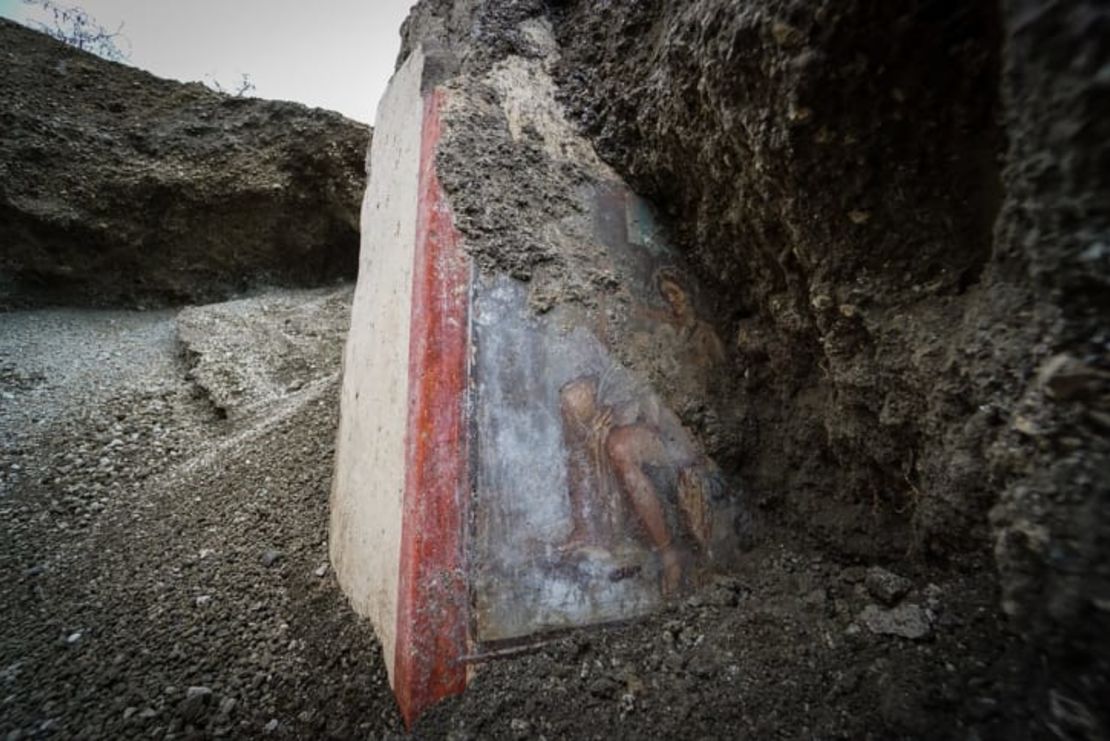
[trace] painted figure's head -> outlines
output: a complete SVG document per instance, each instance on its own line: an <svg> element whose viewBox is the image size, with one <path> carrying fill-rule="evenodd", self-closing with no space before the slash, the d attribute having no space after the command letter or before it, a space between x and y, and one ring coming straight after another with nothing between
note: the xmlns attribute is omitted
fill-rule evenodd
<svg viewBox="0 0 1110 741"><path fill-rule="evenodd" d="M572 421L578 424L585 425L591 421L597 413L598 409L597 390L597 379L592 376L585 376L571 381L564 385L560 390L561 411L565 419Z"/></svg>
<svg viewBox="0 0 1110 741"><path fill-rule="evenodd" d="M664 267L657 271L655 277L656 286L660 295L670 308L672 313L676 319L685 319L690 313L689 297L680 277L679 271L672 267Z"/></svg>

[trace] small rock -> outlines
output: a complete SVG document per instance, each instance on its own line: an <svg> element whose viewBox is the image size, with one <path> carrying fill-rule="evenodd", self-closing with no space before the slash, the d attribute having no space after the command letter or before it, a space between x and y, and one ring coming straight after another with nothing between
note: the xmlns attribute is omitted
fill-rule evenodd
<svg viewBox="0 0 1110 741"><path fill-rule="evenodd" d="M1050 710L1053 717L1063 729L1070 731L1069 737L1086 738L1095 738L1099 736L1099 723L1094 713L1084 704L1074 699L1068 697L1055 690L1050 690Z"/></svg>
<svg viewBox="0 0 1110 741"><path fill-rule="evenodd" d="M128 720L138 712L137 708L132 706L128 706L123 712L123 717L124 721Z"/></svg>
<svg viewBox="0 0 1110 741"><path fill-rule="evenodd" d="M930 626L923 611L919 606L912 604L905 604L886 610L871 604L863 610L859 617L860 622L873 633L883 635L891 635L916 640L926 637L930 632Z"/></svg>
<svg viewBox="0 0 1110 741"><path fill-rule="evenodd" d="M230 697L225 697L221 702L219 708L219 715L225 718L229 716L233 711L237 703L237 699Z"/></svg>
<svg viewBox="0 0 1110 741"><path fill-rule="evenodd" d="M639 694L644 692L646 688L646 685L643 679L634 673L628 671L624 677L627 692L633 694Z"/></svg>
<svg viewBox="0 0 1110 741"><path fill-rule="evenodd" d="M314 572L316 577L323 578L327 574L328 570L328 564L325 563L317 568Z"/></svg>
<svg viewBox="0 0 1110 741"><path fill-rule="evenodd" d="M841 572L841 577L846 583L853 584L857 584L865 580L866 576L866 570L859 566L851 566L844 568Z"/></svg>
<svg viewBox="0 0 1110 741"><path fill-rule="evenodd" d="M866 573L865 585L870 595L887 606L892 606L898 603L909 591L913 584L907 579L880 567L873 567Z"/></svg>
<svg viewBox="0 0 1110 741"><path fill-rule="evenodd" d="M33 578L38 576L45 572L45 568L42 564L37 564L23 571L23 578Z"/></svg>
<svg viewBox="0 0 1110 741"><path fill-rule="evenodd" d="M263 566L268 568L272 566L282 558L282 553L275 549L268 549L261 555L261 562Z"/></svg>
<svg viewBox="0 0 1110 741"><path fill-rule="evenodd" d="M264 727L264 732L267 734L271 734L275 732L279 727L279 723L277 719L271 719Z"/></svg>
<svg viewBox="0 0 1110 741"><path fill-rule="evenodd" d="M590 693L596 697L604 699L610 699L616 696L617 692L621 688L618 682L610 677L603 676L596 679L590 683L589 688Z"/></svg>
<svg viewBox="0 0 1110 741"><path fill-rule="evenodd" d="M780 46L793 46L802 42L805 38L800 31L792 26L780 20L775 20L771 26L771 32L776 44Z"/></svg>
<svg viewBox="0 0 1110 741"><path fill-rule="evenodd" d="M527 738L531 736L531 725L527 720L519 718L513 718L510 722L510 728L514 737L514 738L521 739Z"/></svg>
<svg viewBox="0 0 1110 741"><path fill-rule="evenodd" d="M83 633L79 631L74 632L67 636L66 643L72 645L77 643L83 638Z"/></svg>
<svg viewBox="0 0 1110 741"><path fill-rule="evenodd" d="M700 608L708 604L704 597L699 594L695 594L686 599L686 604L687 606L695 609Z"/></svg>
<svg viewBox="0 0 1110 741"><path fill-rule="evenodd" d="M739 595L731 590L718 587L714 587L702 596L705 604L718 607L736 607L739 603Z"/></svg>
<svg viewBox="0 0 1110 741"><path fill-rule="evenodd" d="M719 670L720 666L716 657L713 653L704 651L698 653L689 660L686 665L687 671L698 678L707 679L715 675Z"/></svg>
<svg viewBox="0 0 1110 741"><path fill-rule="evenodd" d="M202 607L210 603L212 599L212 595L201 595L195 598L195 603L197 607Z"/></svg>
<svg viewBox="0 0 1110 741"><path fill-rule="evenodd" d="M714 578L710 587L702 595L704 603L712 606L723 607L736 607L746 594L746 590L742 582L734 577L719 575Z"/></svg>
<svg viewBox="0 0 1110 741"><path fill-rule="evenodd" d="M1067 401L1096 395L1110 384L1110 373L1094 367L1066 354L1060 354L1051 358L1042 365L1037 378L1050 398Z"/></svg>
<svg viewBox="0 0 1110 741"><path fill-rule="evenodd" d="M824 608L828 600L828 593L823 587L819 587L806 594L803 598L803 603L808 607L814 609Z"/></svg>
<svg viewBox="0 0 1110 741"><path fill-rule="evenodd" d="M206 687L189 687L186 692L186 697L178 706L180 716L187 722L197 724L205 717L213 696L212 691Z"/></svg>
<svg viewBox="0 0 1110 741"><path fill-rule="evenodd" d="M984 721L997 716L1000 710L997 700L987 697L980 697L970 701L967 706L967 712L972 719L979 721Z"/></svg>

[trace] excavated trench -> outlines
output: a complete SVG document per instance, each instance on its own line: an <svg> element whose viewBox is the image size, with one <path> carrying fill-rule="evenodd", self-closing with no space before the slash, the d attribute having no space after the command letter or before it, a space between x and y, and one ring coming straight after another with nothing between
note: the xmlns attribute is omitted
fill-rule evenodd
<svg viewBox="0 0 1110 741"><path fill-rule="evenodd" d="M561 262L539 220L575 213L568 193L585 182L581 166L552 163L539 130L513 140L495 73L548 72L569 127L658 210L660 226L696 276L727 363L691 404L688 389L661 389L684 423L743 491L754 528L732 570L644 620L557 633L529 651L479 663L466 693L431 708L412 730L420 737L821 737L1102 738L1108 731L1107 560L1110 392L1105 311L1110 266L1107 162L1110 15L1095 2L805 2L798 0L631 2L423 0L403 27L402 59L421 42L446 51L451 87L478 100L438 153L444 186L480 269L513 275L540 313L582 300L573 288L592 256ZM0 575L0 733L8 737L383 737L403 732L376 637L351 611L327 565L327 504L349 288L307 291L263 289L243 301L155 312L30 309L0 314ZM349 273L351 198L325 199L320 220L302 224L316 248L309 259L321 280ZM63 296L67 271L49 268L0 284L15 307ZM151 284L160 301L207 298L209 289L156 271ZM29 226L0 203L5 235L48 240L57 222ZM242 285L216 261L220 295ZM550 30L555 49L536 45L535 24ZM350 171L333 187L350 191Z"/></svg>

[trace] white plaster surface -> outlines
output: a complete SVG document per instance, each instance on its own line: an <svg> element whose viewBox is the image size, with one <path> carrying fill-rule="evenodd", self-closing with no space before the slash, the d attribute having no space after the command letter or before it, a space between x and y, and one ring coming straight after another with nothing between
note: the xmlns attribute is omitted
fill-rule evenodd
<svg viewBox="0 0 1110 741"><path fill-rule="evenodd" d="M362 207L360 266L344 360L340 418L332 493L329 552L340 584L357 612L371 619L380 639L391 682L393 677L405 469L405 437L407 422L409 344L423 111L421 88L424 58L418 48L394 76L378 108L370 157L370 177Z"/></svg>

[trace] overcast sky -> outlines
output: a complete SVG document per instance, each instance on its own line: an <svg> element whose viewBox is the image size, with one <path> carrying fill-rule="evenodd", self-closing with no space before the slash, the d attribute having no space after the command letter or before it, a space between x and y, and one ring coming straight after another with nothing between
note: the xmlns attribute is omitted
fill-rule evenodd
<svg viewBox="0 0 1110 741"><path fill-rule="evenodd" d="M60 0L59 5L80 5L102 25L114 30L122 21L131 52L130 63L163 77L187 81L216 79L226 88L233 88L243 72L249 74L256 87L254 96L297 101L334 110L360 121L372 123L374 110L392 72L399 45L399 28L414 0ZM0 14L20 21L32 10L20 0L0 0Z"/></svg>

